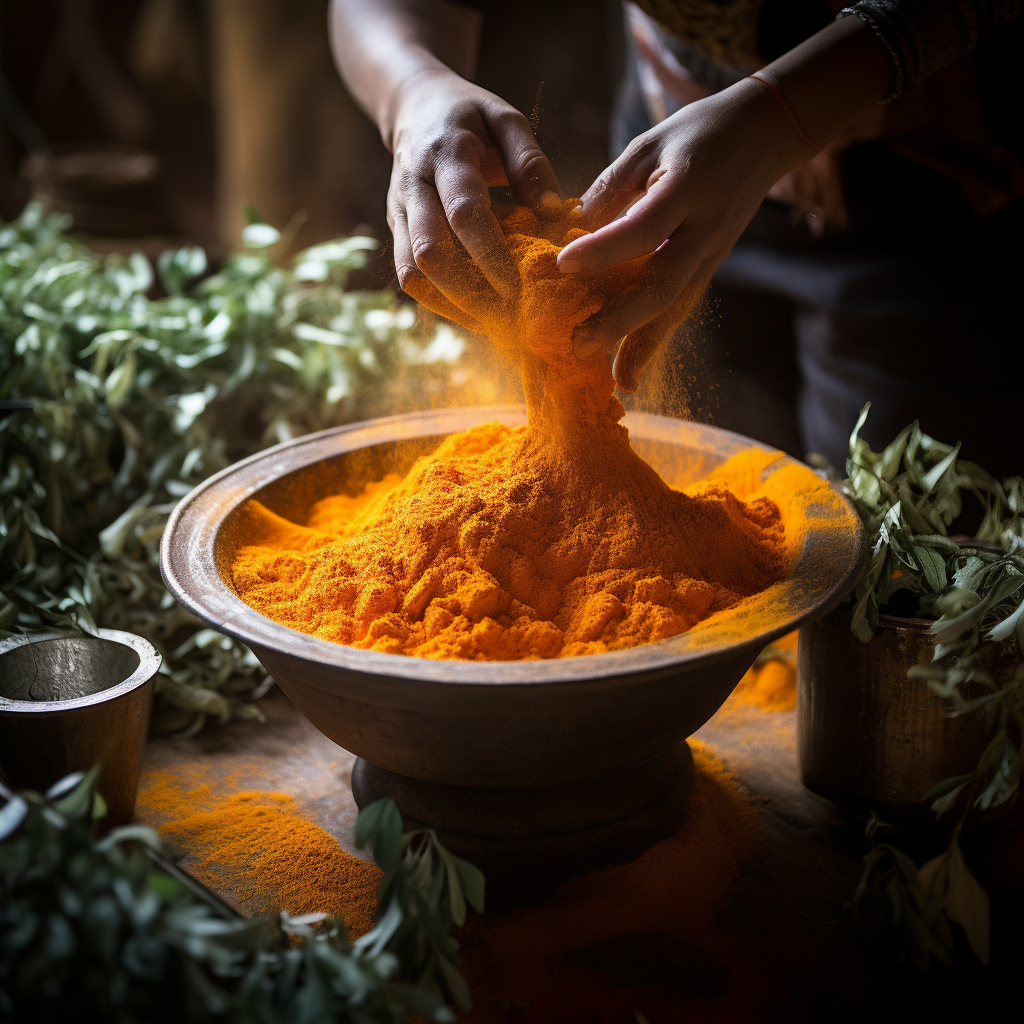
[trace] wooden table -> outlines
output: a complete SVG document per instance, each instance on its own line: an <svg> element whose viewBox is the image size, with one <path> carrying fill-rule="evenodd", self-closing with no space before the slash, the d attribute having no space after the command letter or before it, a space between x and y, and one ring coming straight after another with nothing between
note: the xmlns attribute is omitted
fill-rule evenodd
<svg viewBox="0 0 1024 1024"><path fill-rule="evenodd" d="M966 841L967 859L993 897L993 962L987 969L975 963L964 945L955 970L933 964L927 975L902 963L880 935L857 928L849 908L867 846L858 826L806 790L800 782L795 750L795 714L728 705L695 736L699 774L691 809L678 834L636 864L585 876L533 907L490 910L463 931L464 969L474 995L473 1021L625 1021L655 1024L700 1016L701 1021L975 1020L1008 998L1008 1020L1020 1017L1021 913L1024 908L1024 817L1019 806L1001 825ZM214 788L275 790L297 797L305 813L352 853L355 808L348 784L354 757L317 732L276 689L261 703L268 721L209 726L198 737L155 737L148 746L145 771L201 765ZM712 769L717 757L739 783L739 794Z"/></svg>

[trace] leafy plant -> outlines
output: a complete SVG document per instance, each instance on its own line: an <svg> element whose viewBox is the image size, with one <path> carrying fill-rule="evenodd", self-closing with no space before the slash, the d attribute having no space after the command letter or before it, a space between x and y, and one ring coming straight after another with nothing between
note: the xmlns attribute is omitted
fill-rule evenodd
<svg viewBox="0 0 1024 1024"><path fill-rule="evenodd" d="M945 851L918 867L910 856L891 843L877 842L875 832L883 824L874 816L868 824L867 835L873 846L864 858L864 872L854 896L854 907L858 916L865 914L873 902L888 925L900 934L902 946L919 969L926 970L932 957L948 965L953 962L954 940L951 923L960 924L975 956L986 965L989 959L990 902L987 894L967 867L958 841L959 827Z"/></svg>
<svg viewBox="0 0 1024 1024"><path fill-rule="evenodd" d="M463 344L446 326L424 337L411 307L398 305L392 292L346 291L346 280L378 243L368 238L339 239L308 249L283 268L275 261L284 242L271 226L254 222L243 231L243 249L209 277L201 248L163 252L155 270L141 253L102 259L66 235L66 221L31 202L16 221L0 229L0 634L47 627L125 629L148 638L164 655L156 723L161 729L200 728L207 717L259 717L254 701L271 683L246 647L199 624L173 601L159 578L158 551L163 525L176 502L203 478L252 452L302 433L392 411L411 395L428 404L443 386ZM149 297L158 283L167 297Z"/></svg>
<svg viewBox="0 0 1024 1024"><path fill-rule="evenodd" d="M477 867L447 851L432 828L401 834L401 816L392 800L378 800L361 811L356 828L356 844L371 847L375 859L385 873L378 888L378 908L383 908L375 930L380 937L375 941L393 950L424 986L447 993L461 1010L468 1011L471 1007L469 988L457 969L458 943L451 935L452 927L465 924L467 904L480 914L484 911L485 879Z"/></svg>
<svg viewBox="0 0 1024 1024"><path fill-rule="evenodd" d="M861 516L868 538L869 558L855 586L851 630L865 643L874 635L880 612L891 608L898 593L902 598L901 613L933 619L934 655L931 663L910 668L909 678L926 684L944 703L950 717L974 712L984 718L988 743L974 772L937 783L925 797L938 816L959 805L963 812L945 852L917 870L910 858L889 844L876 844L867 856L858 899L883 890L891 905L893 924L901 926L915 960L926 965L931 954L948 961L952 948L949 920L961 924L978 959L988 962L989 897L967 869L958 840L970 809L988 810L1014 798L1019 787L1024 729L1024 660L1010 679L995 680L979 655L983 642L1015 639L1024 654L1024 478L1014 477L999 482L975 464L958 458L960 446L945 445L924 434L915 421L880 453L875 453L859 435L870 409L865 405L851 437L846 479L841 485ZM961 512L964 491L981 501L984 517L974 539L957 541L947 531Z"/></svg>
<svg viewBox="0 0 1024 1024"><path fill-rule="evenodd" d="M469 1008L468 990L455 965L457 947L449 933L466 901L483 907L483 878L475 868L455 858L431 834L425 844L419 833L401 834L401 818L393 802L382 800L364 809L357 824L360 836L372 846L385 873L380 892L389 899L373 931L351 943L343 920L322 914L265 916L247 920L199 897L148 853L162 848L155 831L133 824L97 837L97 823L106 811L89 775L76 774L57 783L47 794L0 792L0 935L0 1016L10 1021L108 1020L121 1024L219 1020L265 1024L348 1021L358 1024L399 1024L418 1018L440 1024L456 1020L446 1001Z"/></svg>

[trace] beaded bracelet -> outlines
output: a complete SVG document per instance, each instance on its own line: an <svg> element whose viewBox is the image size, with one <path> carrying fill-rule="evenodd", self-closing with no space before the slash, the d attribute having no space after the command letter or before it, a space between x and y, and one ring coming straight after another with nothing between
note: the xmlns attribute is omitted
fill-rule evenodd
<svg viewBox="0 0 1024 1024"><path fill-rule="evenodd" d="M820 155L821 149L804 133L779 89L772 83L758 74L753 72L749 77L757 81L762 85L774 96L785 112L799 136Z"/></svg>

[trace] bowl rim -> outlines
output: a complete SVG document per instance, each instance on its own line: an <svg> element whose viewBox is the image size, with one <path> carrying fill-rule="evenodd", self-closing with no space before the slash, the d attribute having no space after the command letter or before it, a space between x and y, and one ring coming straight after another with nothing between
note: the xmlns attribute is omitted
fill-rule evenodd
<svg viewBox="0 0 1024 1024"><path fill-rule="evenodd" d="M124 631L109 629L98 629L96 633L76 632L65 630L54 630L43 632L22 633L0 640L0 660L6 654L22 646L72 637L97 638L114 642L132 648L139 657L139 665L128 677L115 685L88 695L64 700L44 701L29 701L13 700L0 695L0 713L37 713L66 711L95 705L119 698L152 680L161 665L162 657L151 643L138 635Z"/></svg>
<svg viewBox="0 0 1024 1024"><path fill-rule="evenodd" d="M167 589L188 610L214 629L256 648L306 660L354 675L461 686L530 685L588 682L676 670L684 662L726 659L748 645L757 649L838 605L854 582L863 550L863 526L851 503L835 488L850 523L831 587L767 628L727 642L696 643L704 623L676 636L622 650L575 657L521 661L469 661L433 659L361 649L301 633L264 616L243 602L218 572L216 557L217 534L230 513L272 481L318 462L370 446L450 433L497 420L512 427L527 423L524 405L454 407L408 413L335 427L298 437L249 456L209 477L181 499L169 517L161 539L160 568ZM764 471L767 476L788 464L805 465L782 451L722 428L650 414L629 412L622 421L641 441L679 443L681 432L694 440L712 440L724 459L750 447L779 454ZM807 558L810 529L789 580L794 579Z"/></svg>

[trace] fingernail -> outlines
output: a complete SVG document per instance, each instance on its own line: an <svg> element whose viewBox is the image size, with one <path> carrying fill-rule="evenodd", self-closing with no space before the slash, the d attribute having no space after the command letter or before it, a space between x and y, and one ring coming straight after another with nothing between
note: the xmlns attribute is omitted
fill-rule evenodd
<svg viewBox="0 0 1024 1024"><path fill-rule="evenodd" d="M572 274L580 272L583 268L582 262L570 258L558 261L558 268L561 273Z"/></svg>

